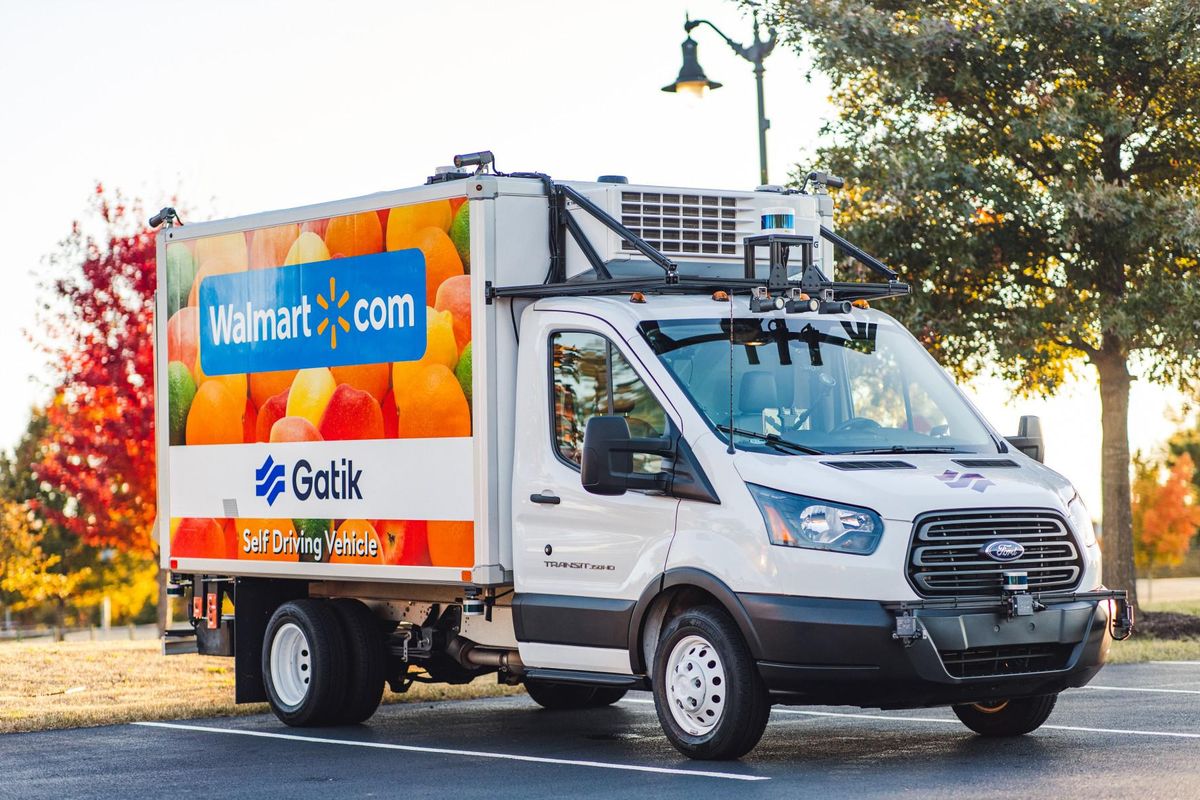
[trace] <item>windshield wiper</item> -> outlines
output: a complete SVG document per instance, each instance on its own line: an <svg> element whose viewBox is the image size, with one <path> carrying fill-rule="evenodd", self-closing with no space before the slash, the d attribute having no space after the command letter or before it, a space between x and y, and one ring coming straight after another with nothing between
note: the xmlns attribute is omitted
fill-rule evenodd
<svg viewBox="0 0 1200 800"><path fill-rule="evenodd" d="M943 453L952 453L965 452L954 446L922 446L908 447L900 445L895 445L887 448L878 448L858 449L843 451L839 454L920 454Z"/></svg>
<svg viewBox="0 0 1200 800"><path fill-rule="evenodd" d="M779 449L789 449L795 452L812 455L822 455L827 454L825 451L810 447L784 439L775 434L764 434L749 430L725 425L716 425L717 429L732 434L760 440Z"/></svg>

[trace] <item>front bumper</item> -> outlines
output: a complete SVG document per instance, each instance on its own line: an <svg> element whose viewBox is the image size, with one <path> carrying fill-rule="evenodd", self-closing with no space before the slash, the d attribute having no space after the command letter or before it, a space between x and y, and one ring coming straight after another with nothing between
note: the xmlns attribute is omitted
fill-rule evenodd
<svg viewBox="0 0 1200 800"><path fill-rule="evenodd" d="M1104 664L1112 638L1109 593L1089 593L1090 597L1063 596L1045 600L1031 615L1010 616L998 602L885 604L880 602L749 594L738 595L755 633L751 647L775 703L850 705L881 708L911 708L1048 694L1087 684ZM916 616L918 636L897 639L897 616Z"/></svg>

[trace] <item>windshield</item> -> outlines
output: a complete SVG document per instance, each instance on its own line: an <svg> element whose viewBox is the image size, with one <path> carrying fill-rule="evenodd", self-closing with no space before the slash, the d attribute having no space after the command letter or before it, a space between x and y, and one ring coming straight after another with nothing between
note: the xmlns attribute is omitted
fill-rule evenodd
<svg viewBox="0 0 1200 800"><path fill-rule="evenodd" d="M946 375L905 331L887 323L816 319L746 318L734 319L673 320L641 323L641 332L665 366L719 435L743 450L778 453L917 452L996 452L996 445L991 435Z"/></svg>

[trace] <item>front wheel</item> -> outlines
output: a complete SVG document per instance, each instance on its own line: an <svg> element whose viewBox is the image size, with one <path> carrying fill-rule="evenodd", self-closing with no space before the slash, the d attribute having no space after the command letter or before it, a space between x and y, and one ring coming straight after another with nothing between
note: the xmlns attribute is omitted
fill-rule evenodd
<svg viewBox="0 0 1200 800"><path fill-rule="evenodd" d="M979 735L989 737L1009 737L1027 734L1041 726L1049 717L1055 706L1057 693L1029 698L990 701L952 706L953 710L963 724Z"/></svg>
<svg viewBox="0 0 1200 800"><path fill-rule="evenodd" d="M735 623L723 610L711 607L700 607L684 611L670 620L663 630L655 654L653 692L659 720L669 740L684 755L697 759L736 759L752 750L763 734L770 711L770 699L756 664Z"/></svg>

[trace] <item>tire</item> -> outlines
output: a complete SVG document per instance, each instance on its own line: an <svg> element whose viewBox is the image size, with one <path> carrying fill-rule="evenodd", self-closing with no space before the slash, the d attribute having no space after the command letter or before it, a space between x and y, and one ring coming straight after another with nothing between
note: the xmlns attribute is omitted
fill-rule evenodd
<svg viewBox="0 0 1200 800"><path fill-rule="evenodd" d="M1010 737L1023 735L1032 732L1046 722L1056 704L1057 693L1029 698L990 701L982 703L955 705L953 710L963 724L979 735L987 737Z"/></svg>
<svg viewBox="0 0 1200 800"><path fill-rule="evenodd" d="M327 603L309 598L285 602L273 614L267 626L263 644L262 667L264 686L271 709L282 722L291 726L306 727L326 724L340 707L345 696L346 666L345 648L337 620Z"/></svg>
<svg viewBox="0 0 1200 800"><path fill-rule="evenodd" d="M770 699L755 662L735 623L722 609L702 605L674 616L663 628L655 654L653 680L653 694L660 723L671 743L683 754L694 759L723 760L739 758L753 749L763 734L770 712Z"/></svg>
<svg viewBox="0 0 1200 800"><path fill-rule="evenodd" d="M527 692L534 701L547 710L574 710L592 707L597 691L604 691L591 686L550 682L527 679L524 683Z"/></svg>
<svg viewBox="0 0 1200 800"><path fill-rule="evenodd" d="M596 688L589 706L592 707L602 707L609 706L619 701L627 694L627 690L622 688L606 688Z"/></svg>
<svg viewBox="0 0 1200 800"><path fill-rule="evenodd" d="M376 619L367 606L358 600L344 598L332 601L331 606L340 624L346 646L347 666L346 692L343 704L335 711L330 720L333 724L358 724L370 718L381 704L385 677L385 655L383 639Z"/></svg>

